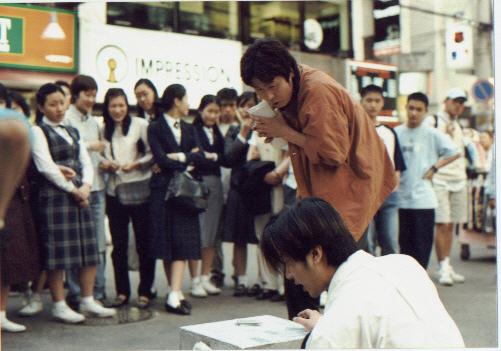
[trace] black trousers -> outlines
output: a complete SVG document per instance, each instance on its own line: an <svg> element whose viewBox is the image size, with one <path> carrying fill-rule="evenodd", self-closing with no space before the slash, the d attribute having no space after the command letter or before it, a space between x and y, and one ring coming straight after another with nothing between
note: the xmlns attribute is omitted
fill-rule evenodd
<svg viewBox="0 0 501 351"><path fill-rule="evenodd" d="M427 268L433 244L435 220L435 213L434 209L399 209L399 224L400 228L399 233L399 237L400 253L409 255L416 259L425 269Z"/></svg>
<svg viewBox="0 0 501 351"><path fill-rule="evenodd" d="M151 245L151 235L149 229L148 203L132 206L127 206L123 205L114 197L106 195L106 213L108 217L111 236L112 238L113 250L111 255L113 264L116 290L117 295L122 294L130 298L131 293L128 269L128 258L129 222L132 221L136 242L136 247L139 258L139 267L140 281L138 289L138 295L150 297L152 285L154 280L155 270L155 260L150 253Z"/></svg>

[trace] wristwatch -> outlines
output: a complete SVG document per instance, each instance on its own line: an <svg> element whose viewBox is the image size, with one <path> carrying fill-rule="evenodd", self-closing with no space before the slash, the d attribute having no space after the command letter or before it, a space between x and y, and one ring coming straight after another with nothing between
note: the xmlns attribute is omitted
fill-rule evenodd
<svg viewBox="0 0 501 351"><path fill-rule="evenodd" d="M430 170L434 171L433 172L433 173L437 173L438 172L438 168L434 165L432 166L431 166Z"/></svg>

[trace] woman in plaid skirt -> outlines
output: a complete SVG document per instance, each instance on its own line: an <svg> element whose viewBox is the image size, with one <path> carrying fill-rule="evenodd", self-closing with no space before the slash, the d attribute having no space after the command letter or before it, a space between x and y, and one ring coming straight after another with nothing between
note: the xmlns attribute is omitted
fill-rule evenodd
<svg viewBox="0 0 501 351"><path fill-rule="evenodd" d="M37 125L33 129L33 160L40 175L38 183L38 206L36 215L39 225L44 269L48 271L49 286L54 304L52 311L53 317L67 323L78 323L84 321L84 312L99 317L110 317L116 314L115 310L106 308L95 302L93 296L93 289L98 261L97 242L93 227L89 205L89 196L94 174L89 155L76 129L62 124L65 112L65 95L60 87L51 83L42 86L37 93ZM80 267L80 275L82 294L80 313L74 311L65 303L63 282L64 270Z"/></svg>

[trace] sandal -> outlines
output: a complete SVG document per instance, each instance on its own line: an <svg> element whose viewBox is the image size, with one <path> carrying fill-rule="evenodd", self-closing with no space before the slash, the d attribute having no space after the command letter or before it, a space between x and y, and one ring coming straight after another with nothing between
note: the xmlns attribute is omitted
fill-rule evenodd
<svg viewBox="0 0 501 351"><path fill-rule="evenodd" d="M111 306L114 307L121 307L127 304L128 304L128 297L124 295L118 295L112 303Z"/></svg>
<svg viewBox="0 0 501 351"><path fill-rule="evenodd" d="M144 296L139 296L137 300L137 307L141 309L145 309L149 307L150 305L150 301L148 297Z"/></svg>

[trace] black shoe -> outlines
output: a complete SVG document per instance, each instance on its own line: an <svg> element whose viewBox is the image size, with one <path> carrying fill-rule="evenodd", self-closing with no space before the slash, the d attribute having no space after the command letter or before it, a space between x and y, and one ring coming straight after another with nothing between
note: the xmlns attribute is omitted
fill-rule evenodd
<svg viewBox="0 0 501 351"><path fill-rule="evenodd" d="M247 296L252 297L254 297L260 294L262 290L260 285L259 284L255 284L250 288L249 288L247 292Z"/></svg>
<svg viewBox="0 0 501 351"><path fill-rule="evenodd" d="M190 315L192 311L182 304L180 304L176 307L173 307L166 303L164 306L166 311L170 313L172 313L180 315Z"/></svg>
<svg viewBox="0 0 501 351"><path fill-rule="evenodd" d="M273 302L280 302L285 301L285 294L278 294L270 298L270 301Z"/></svg>
<svg viewBox="0 0 501 351"><path fill-rule="evenodd" d="M236 275L232 275L231 278L232 279L234 284L234 288L236 288L238 284L238 277Z"/></svg>
<svg viewBox="0 0 501 351"><path fill-rule="evenodd" d="M244 285L243 284L239 284L235 289L233 295L233 296L238 297L245 296L247 293L247 287Z"/></svg>
<svg viewBox="0 0 501 351"><path fill-rule="evenodd" d="M150 291L149 295L147 296L149 299L153 299L157 298L157 291L155 287L153 287Z"/></svg>
<svg viewBox="0 0 501 351"><path fill-rule="evenodd" d="M222 288L224 285L224 279L225 275L220 273L213 272L211 275L210 282L211 280L212 284L219 288Z"/></svg>
<svg viewBox="0 0 501 351"><path fill-rule="evenodd" d="M259 300L263 300L270 299L276 295L278 295L278 291L276 290L267 289L263 289L260 294L256 296L256 299Z"/></svg>
<svg viewBox="0 0 501 351"><path fill-rule="evenodd" d="M192 306L190 302L188 300L184 299L182 300L180 300L181 305L185 306L187 309L192 310Z"/></svg>
<svg viewBox="0 0 501 351"><path fill-rule="evenodd" d="M66 300L67 305L72 309L75 311L79 311L80 301L78 298L73 298L67 297Z"/></svg>

